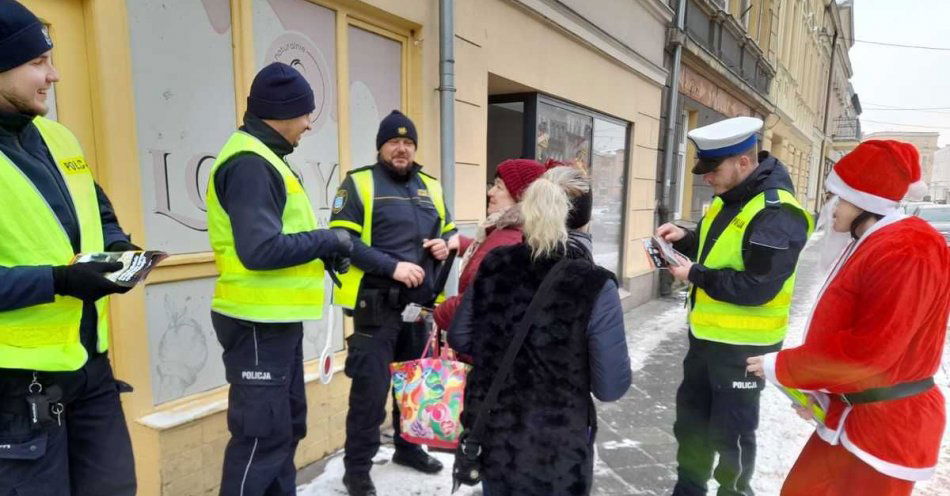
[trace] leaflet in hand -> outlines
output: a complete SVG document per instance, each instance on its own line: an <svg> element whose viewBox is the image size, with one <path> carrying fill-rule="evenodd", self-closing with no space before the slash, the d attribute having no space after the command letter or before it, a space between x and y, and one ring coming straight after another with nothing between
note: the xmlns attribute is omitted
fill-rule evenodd
<svg viewBox="0 0 950 496"><path fill-rule="evenodd" d="M685 257L674 249L670 243L660 238L654 236L649 239L643 239L644 248L655 268L667 268L671 266L680 266L681 264L677 257Z"/></svg>
<svg viewBox="0 0 950 496"><path fill-rule="evenodd" d="M808 407L808 400L811 399L812 403L810 407L813 417L819 422L823 424L826 417L826 405L822 405L822 399L813 394L807 393L797 389L789 388L782 386L778 386L779 390L783 392L786 396L799 406Z"/></svg>
<svg viewBox="0 0 950 496"><path fill-rule="evenodd" d="M76 255L71 263L105 262L110 263L116 262L122 264L122 269L103 275L109 280L123 287L132 287L145 279L148 273L164 259L169 255L161 251L125 251L123 252L107 252L83 253Z"/></svg>

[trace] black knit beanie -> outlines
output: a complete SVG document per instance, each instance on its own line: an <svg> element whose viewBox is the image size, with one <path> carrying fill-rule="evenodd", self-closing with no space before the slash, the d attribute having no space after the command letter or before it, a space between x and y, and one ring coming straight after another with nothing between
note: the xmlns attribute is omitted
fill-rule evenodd
<svg viewBox="0 0 950 496"><path fill-rule="evenodd" d="M406 116L397 110L393 110L390 114L381 121L376 139L377 150L381 149L382 145L391 139L401 137L405 137L411 139L418 147L418 141L416 129L413 122Z"/></svg>
<svg viewBox="0 0 950 496"><path fill-rule="evenodd" d="M593 198L591 189L589 191L571 199L571 209L568 215L567 222L568 229L578 229L586 225L590 222L592 214L592 204Z"/></svg>
<svg viewBox="0 0 950 496"><path fill-rule="evenodd" d="M0 0L0 72L4 72L19 66L37 57L50 50L53 45L45 25L30 11L15 0Z"/></svg>
<svg viewBox="0 0 950 496"><path fill-rule="evenodd" d="M278 62L274 62L262 69L255 77L252 83L250 93L247 99L247 111L260 118L278 120L292 119L310 113L315 109L314 94L307 80L295 69L289 65Z"/></svg>

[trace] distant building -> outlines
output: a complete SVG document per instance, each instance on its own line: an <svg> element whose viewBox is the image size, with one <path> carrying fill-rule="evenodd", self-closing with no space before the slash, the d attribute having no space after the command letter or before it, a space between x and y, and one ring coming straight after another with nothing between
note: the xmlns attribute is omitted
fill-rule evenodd
<svg viewBox="0 0 950 496"><path fill-rule="evenodd" d="M928 185L932 182L934 174L934 167L935 153L938 148L939 132L913 132L891 131L883 131L869 134L864 137L863 141L874 139L881 140L895 140L909 143L914 145L918 150L920 155L922 178Z"/></svg>
<svg viewBox="0 0 950 496"><path fill-rule="evenodd" d="M940 203L950 203L950 144L939 149L934 154L932 180L928 183L933 201Z"/></svg>

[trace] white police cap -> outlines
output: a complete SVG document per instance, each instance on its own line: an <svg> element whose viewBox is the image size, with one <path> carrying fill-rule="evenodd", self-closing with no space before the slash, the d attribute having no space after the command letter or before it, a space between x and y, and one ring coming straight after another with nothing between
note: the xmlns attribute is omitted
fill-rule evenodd
<svg viewBox="0 0 950 496"><path fill-rule="evenodd" d="M740 154L753 147L757 141L757 132L763 128L763 121L757 118L744 116L727 119L689 131L687 136L697 146L697 156L699 160L693 170L694 174L702 174L710 171L716 167L723 159Z"/></svg>

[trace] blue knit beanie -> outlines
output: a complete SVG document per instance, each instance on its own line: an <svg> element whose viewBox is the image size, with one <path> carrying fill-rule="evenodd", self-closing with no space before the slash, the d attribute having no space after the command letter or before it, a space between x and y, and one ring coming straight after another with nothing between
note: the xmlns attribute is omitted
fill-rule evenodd
<svg viewBox="0 0 950 496"><path fill-rule="evenodd" d="M0 73L19 66L43 54L51 49L53 45L45 25L30 11L15 0L0 0Z"/></svg>
<svg viewBox="0 0 950 496"><path fill-rule="evenodd" d="M260 118L278 120L291 119L310 113L315 109L314 94L308 82L297 70L290 66L279 62L274 62L262 69L255 77L252 83L250 93L247 99L247 111Z"/></svg>
<svg viewBox="0 0 950 496"><path fill-rule="evenodd" d="M405 137L410 139L418 146L417 132L413 122L406 116L397 110L393 110L390 114L381 121L376 139L377 150L380 150L383 144L394 138Z"/></svg>

